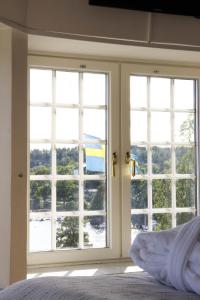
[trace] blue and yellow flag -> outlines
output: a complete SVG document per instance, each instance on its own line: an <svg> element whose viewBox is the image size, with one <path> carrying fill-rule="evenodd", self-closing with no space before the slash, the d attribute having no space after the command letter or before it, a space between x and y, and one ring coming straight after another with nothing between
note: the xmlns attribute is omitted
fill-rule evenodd
<svg viewBox="0 0 200 300"><path fill-rule="evenodd" d="M99 144L95 144L97 143L91 144L87 143L86 145L85 143L85 148L86 166L86 170L89 171L93 172L104 173L105 171L105 145ZM93 141L98 140L98 138L90 135L85 135L85 139L89 141Z"/></svg>

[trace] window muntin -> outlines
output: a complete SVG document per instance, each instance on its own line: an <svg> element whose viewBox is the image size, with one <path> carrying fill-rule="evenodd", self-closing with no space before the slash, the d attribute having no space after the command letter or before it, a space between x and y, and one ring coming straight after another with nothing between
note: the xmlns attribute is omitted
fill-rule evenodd
<svg viewBox="0 0 200 300"><path fill-rule="evenodd" d="M189 220L196 213L196 170L195 166L196 154L196 143L195 128L196 110L195 97L196 81L192 79L168 78L162 77L130 75L130 85L131 127L131 155L136 161L136 176L131 179L131 222L132 240L139 231L168 229ZM148 103L139 107L138 94L140 98L143 94L142 103ZM143 84L134 85L135 81ZM145 117L142 118L136 117L140 115Z"/></svg>
<svg viewBox="0 0 200 300"><path fill-rule="evenodd" d="M29 235L29 252L66 249L104 248L109 246L107 219L107 152L108 138L107 129L108 95L108 77L107 73L63 71L51 69L30 68L30 75L30 176L30 212ZM46 229L46 238L41 242L40 236L45 235Z"/></svg>

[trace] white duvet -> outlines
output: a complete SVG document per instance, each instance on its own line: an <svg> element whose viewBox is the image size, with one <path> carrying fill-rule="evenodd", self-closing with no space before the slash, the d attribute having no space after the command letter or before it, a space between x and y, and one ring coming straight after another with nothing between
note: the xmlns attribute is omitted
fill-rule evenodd
<svg viewBox="0 0 200 300"><path fill-rule="evenodd" d="M183 291L191 291L200 295L200 217L195 217L190 221L173 229L159 232L149 232L139 233L133 243L130 249L130 255L134 262L157 279L159 281L167 285Z"/></svg>
<svg viewBox="0 0 200 300"><path fill-rule="evenodd" d="M134 273L129 273L110 275L105 275L90 277L43 277L20 281L12 285L0 292L0 300L200 300L199 296L195 294L182 292L160 284L145 272L138 272Z"/></svg>

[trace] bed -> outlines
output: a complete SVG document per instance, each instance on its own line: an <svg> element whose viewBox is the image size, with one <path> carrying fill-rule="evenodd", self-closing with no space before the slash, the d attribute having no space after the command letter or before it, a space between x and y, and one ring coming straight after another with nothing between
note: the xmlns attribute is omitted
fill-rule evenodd
<svg viewBox="0 0 200 300"><path fill-rule="evenodd" d="M31 279L18 282L5 289L0 292L0 300L51 300L115 300L146 300L144 299L153 300L196 300L200 298L197 294L181 292L163 285L154 280L151 276L144 272L136 272L134 273L128 273L96 276L92 277L44 277Z"/></svg>

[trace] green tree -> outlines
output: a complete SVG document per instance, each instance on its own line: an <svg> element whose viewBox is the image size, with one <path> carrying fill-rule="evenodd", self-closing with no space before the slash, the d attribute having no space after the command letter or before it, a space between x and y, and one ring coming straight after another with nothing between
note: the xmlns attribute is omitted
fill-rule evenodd
<svg viewBox="0 0 200 300"><path fill-rule="evenodd" d="M56 197L57 203L57 210L60 211L69 211L78 210L79 204L79 195L78 191L79 189L78 185L78 181L74 181L70 180L70 181L59 180L58 182L57 180L57 199Z"/></svg>
<svg viewBox="0 0 200 300"><path fill-rule="evenodd" d="M51 185L50 181L31 181L30 184L30 210L33 211L47 211L51 209Z"/></svg>
<svg viewBox="0 0 200 300"><path fill-rule="evenodd" d="M56 244L57 248L77 248L79 243L79 221L77 217L66 217L64 218L62 220L62 218L57 221L58 223L58 227L56 237ZM88 233L85 232L84 235L84 244L89 243L89 238Z"/></svg>

